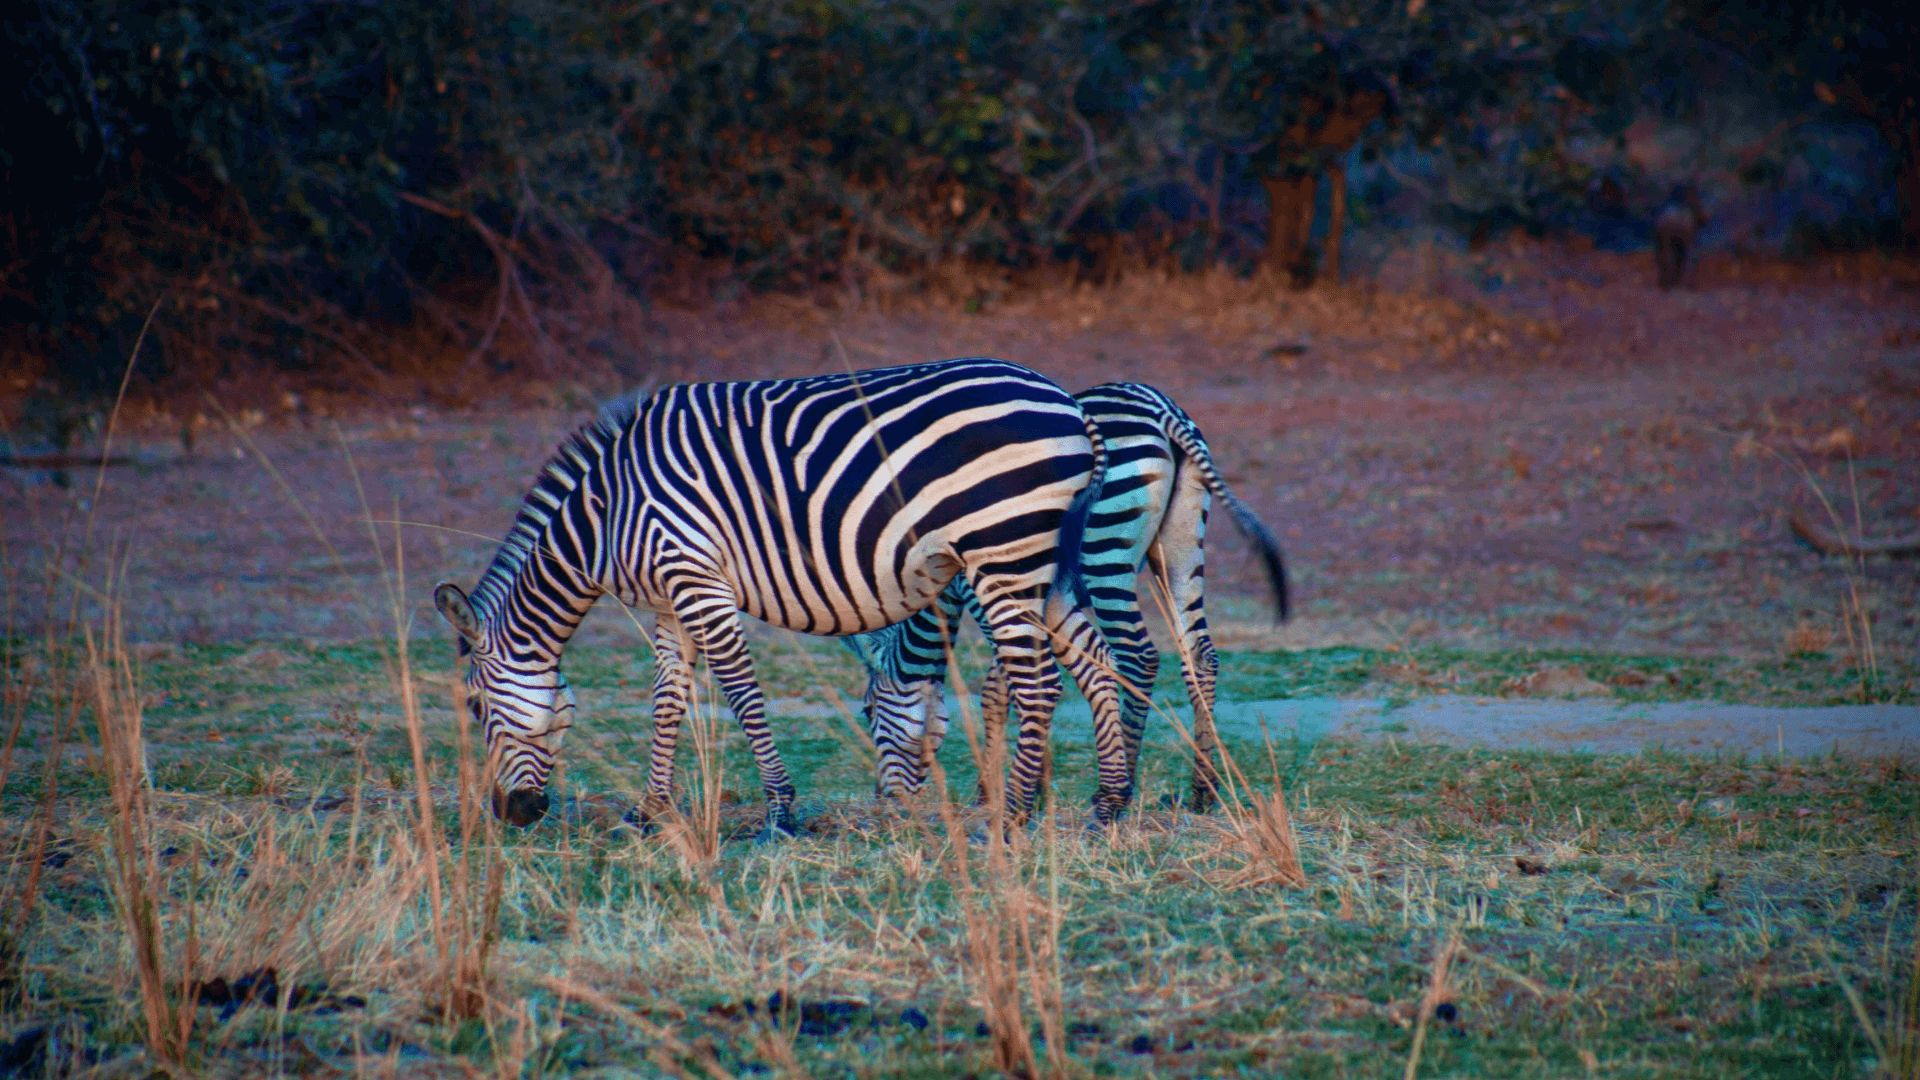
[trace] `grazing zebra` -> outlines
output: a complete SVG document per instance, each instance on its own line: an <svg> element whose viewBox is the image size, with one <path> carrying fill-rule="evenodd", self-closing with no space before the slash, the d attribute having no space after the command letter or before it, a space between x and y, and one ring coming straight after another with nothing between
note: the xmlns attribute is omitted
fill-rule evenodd
<svg viewBox="0 0 1920 1080"><path fill-rule="evenodd" d="M1204 612L1204 538L1211 496L1218 496L1264 559L1281 619L1287 612L1286 580L1280 550L1271 533L1226 486L1195 423L1166 394L1142 383L1109 383L1076 395L1105 441L1109 467L1089 520L1080 567L1090 590L1092 613L1110 646L1119 674L1139 692L1122 695L1130 786L1160 659L1143 622L1134 583L1144 565L1167 583L1171 608L1180 620L1184 677L1194 714L1195 761L1188 806L1204 813L1215 801L1219 781L1211 760L1218 747L1213 718L1217 661ZM962 606L980 618L980 608L957 579L936 605L902 623L862 637L847 639L871 674L864 703L879 758L878 788L883 794L918 791L947 728L942 692L949 628L956 628ZM1005 719L1005 688L996 664L982 689L989 742Z"/></svg>
<svg viewBox="0 0 1920 1080"><path fill-rule="evenodd" d="M888 626L931 604L951 580L964 580L979 600L1021 724L1008 800L1017 817L1030 810L1061 685L1049 655L1048 608L1071 606L1058 593L1082 594L1075 569L1103 458L1098 433L1071 395L1027 368L994 359L959 360L799 379L678 385L617 405L563 444L538 479L471 598L450 582L435 588L436 606L458 633L470 710L483 725L495 770L495 813L513 825L530 825L547 809L546 783L575 705L560 665L563 647L602 594L657 615L649 776L640 821L669 807L677 736L691 700L693 662L704 654L751 746L768 802L768 830L792 833L794 789L769 732L739 613L810 635L848 635ZM1125 802L1118 687L1099 668L1112 660L1096 634L1078 660L1110 747L1101 771L1109 803Z"/></svg>

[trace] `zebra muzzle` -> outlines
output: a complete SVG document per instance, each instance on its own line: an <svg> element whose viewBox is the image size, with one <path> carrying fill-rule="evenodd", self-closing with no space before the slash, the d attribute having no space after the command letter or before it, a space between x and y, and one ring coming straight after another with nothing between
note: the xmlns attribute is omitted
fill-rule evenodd
<svg viewBox="0 0 1920 1080"><path fill-rule="evenodd" d="M516 827L531 826L542 818L549 806L549 798L544 791L520 789L505 793L496 787L493 796L493 806L496 816L506 823Z"/></svg>

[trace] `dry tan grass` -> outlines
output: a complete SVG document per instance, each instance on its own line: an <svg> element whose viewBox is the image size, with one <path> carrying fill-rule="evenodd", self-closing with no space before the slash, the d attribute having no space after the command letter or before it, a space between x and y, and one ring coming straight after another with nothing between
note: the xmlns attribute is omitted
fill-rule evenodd
<svg viewBox="0 0 1920 1080"><path fill-rule="evenodd" d="M195 1017L186 976L172 981L161 907L164 888L161 882L150 806L139 690L120 628L120 607L112 588L107 626L85 633L87 665L98 744L112 803L109 880L113 883L117 910L132 950L149 1050L161 1063L176 1067L185 1065ZM191 971L197 950L192 913L188 913L182 970Z"/></svg>
<svg viewBox="0 0 1920 1080"><path fill-rule="evenodd" d="M1041 826L1047 844L1044 870L1034 861L1027 837L1009 817L1006 801L1006 738L986 734L968 706L963 704L961 722L982 783L985 823L984 851L975 859L968 817L953 802L946 776L936 760L930 761L932 798L945 835L939 847L944 877L954 890L958 912L966 927L967 980L977 1005L985 1017L995 1067L1008 1074L1063 1079L1067 1076L1059 947L1058 828L1053 797L1047 800L1048 813ZM1028 1012L1036 1017L1046 1042L1046 1067L1044 1074L1029 1031ZM957 664L949 651L950 680L966 697ZM1040 899L1037 878L1044 872L1048 898Z"/></svg>
<svg viewBox="0 0 1920 1080"><path fill-rule="evenodd" d="M1801 615L1783 638L1782 651L1789 656L1804 653L1825 654L1832 645L1835 635L1832 629L1822 621Z"/></svg>

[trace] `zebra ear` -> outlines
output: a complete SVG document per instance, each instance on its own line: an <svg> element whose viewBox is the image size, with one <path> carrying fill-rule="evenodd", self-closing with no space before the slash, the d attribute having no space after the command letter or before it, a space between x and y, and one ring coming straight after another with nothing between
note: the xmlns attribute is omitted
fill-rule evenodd
<svg viewBox="0 0 1920 1080"><path fill-rule="evenodd" d="M476 644L481 636L478 620L465 593L456 585L450 582L442 582L436 588L434 592L435 607L468 645Z"/></svg>

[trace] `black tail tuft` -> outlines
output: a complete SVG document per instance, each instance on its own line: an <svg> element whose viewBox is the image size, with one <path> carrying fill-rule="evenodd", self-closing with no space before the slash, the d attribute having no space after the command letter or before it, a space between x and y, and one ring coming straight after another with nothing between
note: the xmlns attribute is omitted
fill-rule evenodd
<svg viewBox="0 0 1920 1080"><path fill-rule="evenodd" d="M1244 503L1227 491L1223 484L1219 494L1247 538L1258 547L1274 593L1277 609L1276 622L1283 622L1290 616L1289 587L1282 554L1275 537Z"/></svg>

